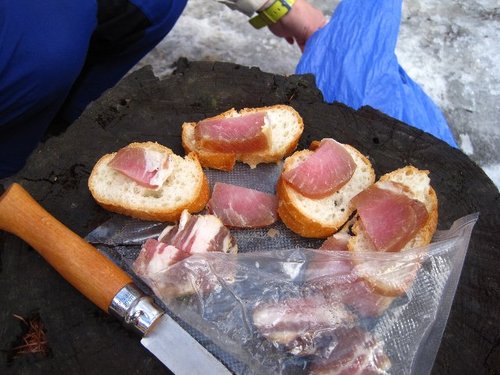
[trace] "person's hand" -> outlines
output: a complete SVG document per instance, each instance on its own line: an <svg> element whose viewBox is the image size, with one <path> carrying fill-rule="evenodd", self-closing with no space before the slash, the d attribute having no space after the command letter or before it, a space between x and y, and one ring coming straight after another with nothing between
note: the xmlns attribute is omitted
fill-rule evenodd
<svg viewBox="0 0 500 375"><path fill-rule="evenodd" d="M317 30L326 24L326 19L321 11L314 7L304 0L297 0L288 13L276 23L269 26L270 31L277 36L285 38L291 45L296 41L302 52L308 39L316 30Z"/></svg>

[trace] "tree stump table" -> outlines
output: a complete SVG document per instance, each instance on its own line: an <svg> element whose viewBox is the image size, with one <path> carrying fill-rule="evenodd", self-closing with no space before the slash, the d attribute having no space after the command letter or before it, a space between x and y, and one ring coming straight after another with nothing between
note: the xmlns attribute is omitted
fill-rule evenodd
<svg viewBox="0 0 500 375"><path fill-rule="evenodd" d="M377 176L408 164L431 171L430 178L439 198L439 229L448 229L455 219L477 211L480 216L473 233L450 315L433 369L434 374L500 374L500 198L498 190L485 173L464 154L432 136L367 107L356 111L339 103L329 104L324 102L310 75L284 77L229 63L193 62L182 59L177 62L176 71L160 81L148 66L131 74L86 109L80 118L61 135L51 137L34 152L23 170L2 183L19 182L48 211L82 237L114 215L97 206L87 189L87 179L94 164L103 154L115 151L133 141L156 141L169 147L177 154L184 154L181 144L180 125L186 121L196 121L222 112L230 108L259 107L281 103L293 106L302 116L306 125L298 148L305 148L314 140L329 137L356 147L372 161ZM0 373L25 374L165 374L167 369L140 344L138 337L121 326L118 321L99 310L74 289L25 243L12 235L0 233ZM42 353L22 354L19 349L30 321L40 322L47 343Z"/></svg>

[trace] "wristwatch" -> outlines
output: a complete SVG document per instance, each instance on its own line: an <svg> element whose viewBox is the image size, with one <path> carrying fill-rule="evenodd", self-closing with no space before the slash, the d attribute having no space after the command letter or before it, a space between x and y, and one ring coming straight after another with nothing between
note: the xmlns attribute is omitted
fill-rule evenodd
<svg viewBox="0 0 500 375"><path fill-rule="evenodd" d="M276 0L272 5L262 11L257 12L257 15L253 17L249 20L250 23L254 28L259 29L277 22L290 11L292 7L296 0Z"/></svg>

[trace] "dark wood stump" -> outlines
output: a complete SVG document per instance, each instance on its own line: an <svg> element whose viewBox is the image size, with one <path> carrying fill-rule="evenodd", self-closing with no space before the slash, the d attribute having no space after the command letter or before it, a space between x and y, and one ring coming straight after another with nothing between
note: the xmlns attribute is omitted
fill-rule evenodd
<svg viewBox="0 0 500 375"><path fill-rule="evenodd" d="M90 106L79 119L62 135L51 138L34 152L26 167L13 178L3 182L18 181L51 213L79 235L84 236L113 215L96 206L87 188L87 177L98 158L133 141L153 140L171 147L176 153L183 154L180 136L180 125L185 121L195 121L231 108L257 107L282 103L291 105L303 116L306 127L299 148L306 148L312 140L331 137L354 146L370 158L378 176L407 164L431 171L431 179L439 198L439 229L448 229L453 221L469 213L480 212L480 218L474 229L455 299L433 372L437 374L500 374L500 198L498 190L482 170L460 151L429 135L369 108L355 111L343 105L325 103L311 76L280 76L264 73L257 69L225 63L191 62L180 60L175 73L162 80L156 79L149 67L136 71ZM137 336L123 328L119 322L100 311L63 280L35 251L13 236L3 233L0 237L0 373L51 374L165 373L165 367L140 344ZM25 330L23 324L14 314L25 317L39 316L45 328L50 350L47 356L33 355L11 356Z"/></svg>

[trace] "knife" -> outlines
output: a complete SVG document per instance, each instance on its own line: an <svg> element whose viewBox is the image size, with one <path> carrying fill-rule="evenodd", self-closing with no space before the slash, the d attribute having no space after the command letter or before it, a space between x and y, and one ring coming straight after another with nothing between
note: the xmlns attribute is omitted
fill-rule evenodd
<svg viewBox="0 0 500 375"><path fill-rule="evenodd" d="M232 373L175 321L158 306L134 284L130 276L94 247L65 226L39 205L21 185L14 183L4 191L0 184L0 229L16 235L30 245L70 283L98 307L122 320L125 325L142 335L141 343L167 366L176 375L189 375L202 374L224 375Z"/></svg>

